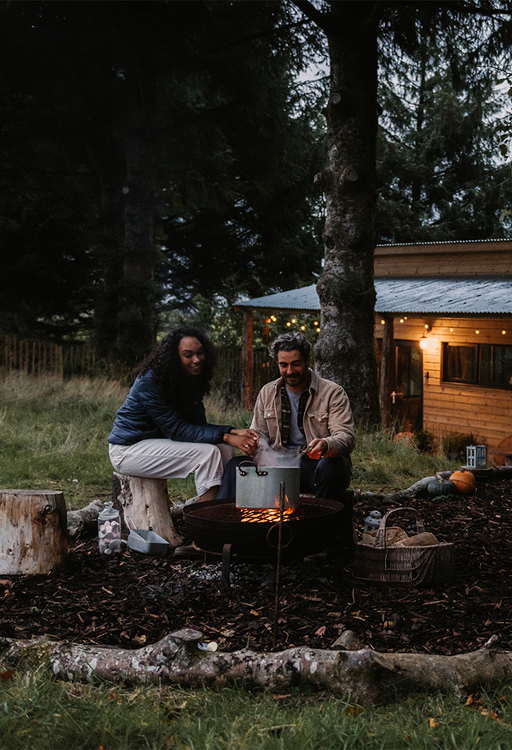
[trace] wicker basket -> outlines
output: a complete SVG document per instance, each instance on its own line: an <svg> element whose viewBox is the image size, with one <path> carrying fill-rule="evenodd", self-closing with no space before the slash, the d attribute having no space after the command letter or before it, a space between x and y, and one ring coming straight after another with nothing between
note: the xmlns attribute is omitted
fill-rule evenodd
<svg viewBox="0 0 512 750"><path fill-rule="evenodd" d="M423 584L439 584L449 582L454 576L454 546L451 542L428 546L406 546L390 547L386 546L386 525L389 516L395 512L412 511L416 516L417 534L425 531L423 520L419 518L416 510L412 508L402 507L389 510L383 517L379 527L374 546L361 543L356 544L353 568L353 577L361 580L394 584L416 585Z"/></svg>

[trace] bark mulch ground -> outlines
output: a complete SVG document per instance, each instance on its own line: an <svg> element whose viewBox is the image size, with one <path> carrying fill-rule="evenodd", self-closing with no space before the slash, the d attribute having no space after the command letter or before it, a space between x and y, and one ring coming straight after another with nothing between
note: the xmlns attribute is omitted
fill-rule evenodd
<svg viewBox="0 0 512 750"><path fill-rule="evenodd" d="M501 647L512 650L512 480L479 481L476 496L442 500L420 499L410 502L424 518L427 528L441 540L455 543L455 575L452 583L438 587L395 587L357 583L351 578L350 567L335 559L325 564L306 564L301 561L282 566L278 649L304 645L328 649L345 629L353 630L363 644L379 651L403 651L451 655L478 649L493 633L501 636ZM118 560L107 560L99 555L96 537L73 542L67 566L46 576L0 576L0 636L27 639L44 633L58 640L133 648L155 642L168 633L183 627L196 628L226 652L246 647L257 651L272 650L274 607L274 568L270 565L233 564L230 595L220 593L221 563L152 557L127 550ZM356 523L361 530L364 518L373 507L355 507Z"/></svg>

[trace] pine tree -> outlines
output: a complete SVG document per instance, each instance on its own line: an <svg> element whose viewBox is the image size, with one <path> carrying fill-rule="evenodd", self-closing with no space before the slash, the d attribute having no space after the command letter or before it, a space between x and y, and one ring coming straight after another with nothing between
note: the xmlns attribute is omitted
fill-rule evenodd
<svg viewBox="0 0 512 750"><path fill-rule="evenodd" d="M288 43L287 33L296 21L287 8L274 2L243 3L177 2L86 3L78 2L9 4L2 10L17 38L5 31L3 53L16 73L5 83L5 99L14 98L27 82L26 109L13 107L13 130L24 130L24 140L32 145L30 161L12 137L5 145L4 161L17 176L17 185L6 183L5 193L23 201L19 187L30 188L34 172L41 174L62 194L57 209L84 229L83 242L93 259L93 269L84 268L85 288L94 292L89 311L94 316L96 340L107 362L133 364L152 346L158 326L157 310L163 298L177 306L186 306L196 293L264 293L269 287L286 288L312 281L312 273L319 268L321 253L314 229L315 215L311 190L322 142L300 111L294 87L294 74L303 64L303 52ZM82 197L82 214L78 220L58 174L65 171L73 181L73 191Z"/></svg>
<svg viewBox="0 0 512 750"><path fill-rule="evenodd" d="M432 26L425 28L424 19L417 20L418 45L411 55L389 59L382 55L378 99L382 108L377 149L378 192L376 222L378 243L463 240L503 237L506 230L501 220L501 212L510 190L507 172L497 166L497 117L501 104L496 94L496 79L492 69L478 69L463 77L457 67L452 65L449 52L432 33ZM464 39L453 41L463 48Z"/></svg>

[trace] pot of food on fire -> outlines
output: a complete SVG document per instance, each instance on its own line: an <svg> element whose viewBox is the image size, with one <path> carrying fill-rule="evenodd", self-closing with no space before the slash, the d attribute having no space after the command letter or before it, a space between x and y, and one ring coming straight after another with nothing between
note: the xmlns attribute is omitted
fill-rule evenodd
<svg viewBox="0 0 512 750"><path fill-rule="evenodd" d="M291 468L258 466L250 461L243 461L237 466L236 485L236 507L243 508L280 508L280 500L281 482L284 482L284 508L297 508L300 504L300 468Z"/></svg>

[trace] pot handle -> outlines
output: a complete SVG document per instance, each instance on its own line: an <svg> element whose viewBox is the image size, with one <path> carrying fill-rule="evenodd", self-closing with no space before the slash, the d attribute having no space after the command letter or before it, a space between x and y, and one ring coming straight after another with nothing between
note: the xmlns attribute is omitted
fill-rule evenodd
<svg viewBox="0 0 512 750"><path fill-rule="evenodd" d="M256 474L259 476L267 476L268 472L264 471L260 471L255 463L251 461L242 461L237 467L241 476L246 476L248 471L244 471L240 468L245 465L253 466L256 470Z"/></svg>

